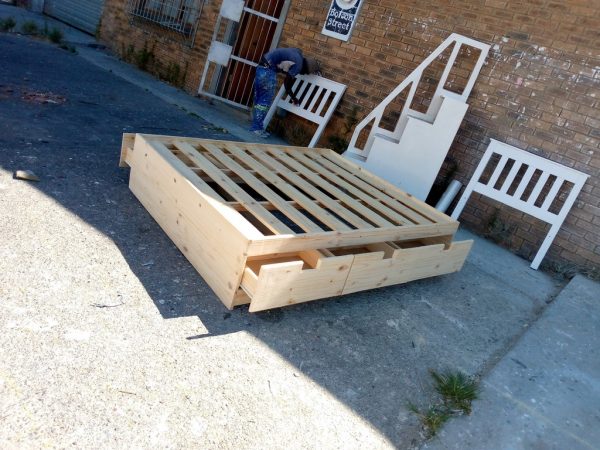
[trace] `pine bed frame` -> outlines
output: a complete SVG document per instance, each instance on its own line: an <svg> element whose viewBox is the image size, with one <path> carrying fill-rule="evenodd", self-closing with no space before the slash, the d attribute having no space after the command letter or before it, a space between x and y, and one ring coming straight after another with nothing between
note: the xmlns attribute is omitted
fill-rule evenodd
<svg viewBox="0 0 600 450"><path fill-rule="evenodd" d="M252 312L460 271L473 241L451 242L459 223L330 150L141 134L124 134L120 165L131 167L129 188L210 286L227 308L249 303Z"/></svg>

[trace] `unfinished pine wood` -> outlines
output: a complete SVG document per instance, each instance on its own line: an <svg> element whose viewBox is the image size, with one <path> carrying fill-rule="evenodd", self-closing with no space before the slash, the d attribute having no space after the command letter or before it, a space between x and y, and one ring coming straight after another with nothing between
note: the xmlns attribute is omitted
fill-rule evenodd
<svg viewBox="0 0 600 450"><path fill-rule="evenodd" d="M120 164L131 167L130 188L151 215L203 277L227 308L249 303L252 312L398 283L460 270L471 243L451 243L458 223L365 171L356 169L339 155L327 149L312 149L166 136L125 134L123 140Z"/></svg>
<svg viewBox="0 0 600 450"><path fill-rule="evenodd" d="M128 152L132 151L134 144L135 138L135 134L131 133L124 133L122 138L122 142L120 156L119 167L127 167L128 165L126 162Z"/></svg>
<svg viewBox="0 0 600 450"><path fill-rule="evenodd" d="M353 254L348 256L332 257L320 259L315 269L304 269L305 263L302 259L287 262L267 264L262 265L258 274L247 268L242 281L242 287L249 286L249 279L253 278L251 291L247 291L252 299L249 311L254 312L324 298L341 295L354 258Z"/></svg>
<svg viewBox="0 0 600 450"><path fill-rule="evenodd" d="M245 250L248 240L259 235L249 223L243 224L243 217L232 217L218 199L204 194L200 188L206 188L194 178L198 178L185 165L158 144L149 142L143 138L136 138L134 150L128 154L127 162L132 168L130 179L130 188L143 205L166 233L207 282L227 307L231 308L242 277L245 263Z"/></svg>
<svg viewBox="0 0 600 450"><path fill-rule="evenodd" d="M444 244L431 245L406 249L396 249L390 257L386 258L384 252L378 252L355 255L351 270L344 288L343 295L369 289L403 283L429 277L460 271L472 245L472 241L462 241L453 243L446 249Z"/></svg>

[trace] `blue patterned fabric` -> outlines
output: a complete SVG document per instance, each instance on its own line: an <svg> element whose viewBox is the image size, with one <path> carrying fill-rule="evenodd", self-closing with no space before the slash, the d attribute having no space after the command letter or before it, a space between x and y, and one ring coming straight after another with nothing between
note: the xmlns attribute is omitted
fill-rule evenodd
<svg viewBox="0 0 600 450"><path fill-rule="evenodd" d="M276 93L277 83L276 71L270 68L258 66L256 71L256 75L254 83L254 97L253 118L251 131L264 130L264 121Z"/></svg>

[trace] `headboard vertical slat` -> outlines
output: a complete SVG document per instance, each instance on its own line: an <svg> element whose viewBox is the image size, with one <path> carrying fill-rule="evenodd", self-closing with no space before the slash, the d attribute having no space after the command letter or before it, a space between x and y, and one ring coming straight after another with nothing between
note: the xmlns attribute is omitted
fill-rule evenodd
<svg viewBox="0 0 600 450"><path fill-rule="evenodd" d="M554 182L548 193L548 194L541 207L541 209L545 210L549 210L549 209L553 203L560 191L560 189L564 183L565 179L561 177L557 177Z"/></svg>
<svg viewBox="0 0 600 450"><path fill-rule="evenodd" d="M535 204L539 196L547 182L551 174L545 170L540 176L533 190L528 198L526 202L527 205L533 208L539 208Z"/></svg>
<svg viewBox="0 0 600 450"><path fill-rule="evenodd" d="M501 158L487 184L489 187L493 189L497 182L508 161L508 157L505 155L501 155Z"/></svg>

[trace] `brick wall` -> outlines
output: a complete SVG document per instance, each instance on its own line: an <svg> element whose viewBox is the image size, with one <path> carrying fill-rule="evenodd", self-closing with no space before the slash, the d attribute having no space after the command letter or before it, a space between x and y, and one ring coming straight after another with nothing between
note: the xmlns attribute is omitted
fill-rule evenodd
<svg viewBox="0 0 600 450"><path fill-rule="evenodd" d="M345 42L320 34L330 1L314 0L292 0L280 45L299 47L322 61L325 76L347 84L348 89L327 132L338 137L349 137L344 131L344 123L354 109L359 120L374 107L453 31L490 44L492 49L469 100L470 108L449 154L449 160L456 162L456 177L466 183L477 165L490 139L494 138L592 175L548 254L546 261L599 268L600 262L600 57L600 0L566 0L561 2L545 0L403 0L365 0L351 39ZM163 31L146 26L132 26L124 11L125 0L107 0L102 25L102 38L118 53L124 54L130 44L139 50L146 44L153 52L161 68L171 63L187 68L184 86L191 94L197 91L220 2L206 2L193 49L180 43ZM532 259L548 228L542 223L488 200L474 196L460 218L467 227L496 239L523 256ZM427 105L426 86L422 93L422 104Z"/></svg>
<svg viewBox="0 0 600 450"><path fill-rule="evenodd" d="M200 79L210 44L213 30L220 6L220 2L207 1L202 9L198 29L193 40L178 33L167 30L142 19L134 19L126 13L126 0L106 0L100 31L101 41L108 45L111 49L121 57L136 64L136 56L145 48L152 56L147 65L146 70L183 88L191 94L195 94L198 90ZM178 70L179 74L176 80L174 78Z"/></svg>
<svg viewBox="0 0 600 450"><path fill-rule="evenodd" d="M600 268L600 1L567 0L562 2L543 0L455 0L451 2L438 0L366 0L350 40L346 43L320 34L330 2L317 0L293 1L284 29L281 45L300 47L323 62L325 75L349 86L328 133L340 133L345 118L358 105L358 118L362 118L374 107L453 31L490 44L492 49L469 100L470 109L448 156L457 163L456 177L466 184L472 174L491 137L590 174L590 178L546 257L546 262L567 263ZM487 234L530 260L539 247L547 229L545 224L494 202L473 196L461 218L461 222L478 232Z"/></svg>

